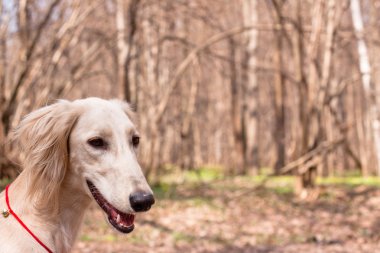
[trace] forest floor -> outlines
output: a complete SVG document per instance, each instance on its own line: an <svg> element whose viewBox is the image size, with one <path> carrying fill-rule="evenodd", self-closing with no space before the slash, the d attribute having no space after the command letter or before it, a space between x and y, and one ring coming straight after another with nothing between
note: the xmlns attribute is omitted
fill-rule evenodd
<svg viewBox="0 0 380 253"><path fill-rule="evenodd" d="M136 216L135 229L132 233L125 235L114 232L106 222L100 209L94 204L85 217L85 222L73 253L144 253L150 252L163 253L181 252L224 253L297 253L304 252L339 253L380 252L380 191L379 182L370 180L363 185L362 182L333 180L320 186L319 198L312 201L298 200L292 193L292 177L285 177L270 180L264 188L252 189L260 180L255 177L243 177L227 179L204 179L199 180L186 180L162 183L155 188L157 202L149 212Z"/></svg>

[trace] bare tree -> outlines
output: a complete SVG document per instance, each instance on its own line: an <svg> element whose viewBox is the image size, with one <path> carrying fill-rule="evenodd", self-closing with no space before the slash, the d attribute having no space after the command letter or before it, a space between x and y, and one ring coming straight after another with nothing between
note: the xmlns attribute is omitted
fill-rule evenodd
<svg viewBox="0 0 380 253"><path fill-rule="evenodd" d="M244 105L243 106L243 125L245 143L244 154L245 165L250 171L255 172L257 171L260 165L259 158L258 145L259 131L258 127L259 115L258 111L259 109L259 103L258 80L256 71L257 61L257 52L259 35L257 30L250 30L245 33L245 37L246 41L243 59L243 92L242 97ZM258 0L244 0L242 5L243 9L243 22L246 27L257 25L259 20L258 13Z"/></svg>
<svg viewBox="0 0 380 253"><path fill-rule="evenodd" d="M274 0L272 1L275 11L276 22L280 25L280 30L275 31L276 49L275 53L274 60L276 66L274 90L274 99L275 117L276 121L274 131L274 138L276 141L276 155L277 155L275 167L275 171L279 171L285 164L285 99L285 85L283 56L282 56L284 48L283 43L286 33L284 26L284 18L282 13L283 3L279 1ZM296 68L301 71L300 76L302 72L300 68L301 66L297 66ZM302 77L299 76L300 82Z"/></svg>
<svg viewBox="0 0 380 253"><path fill-rule="evenodd" d="M362 14L361 13L360 2L356 0L351 0L351 11L353 24L357 41L357 47L359 58L359 68L361 76L361 79L366 98L365 102L367 111L365 115L364 122L366 131L365 134L365 140L367 145L375 147L377 174L380 175L380 122L379 115L378 102L376 97L377 91L376 87L371 81L371 65L369 61L368 49L363 35L364 29ZM368 157L368 152L363 155Z"/></svg>
<svg viewBox="0 0 380 253"><path fill-rule="evenodd" d="M118 52L118 67L117 71L118 75L119 98L124 99L131 102L131 83L129 79L130 67L134 37L136 33L137 25L137 14L139 6L140 0L133 0L127 1L121 0L117 0L116 11L117 42ZM127 9L126 11L125 4L127 2Z"/></svg>

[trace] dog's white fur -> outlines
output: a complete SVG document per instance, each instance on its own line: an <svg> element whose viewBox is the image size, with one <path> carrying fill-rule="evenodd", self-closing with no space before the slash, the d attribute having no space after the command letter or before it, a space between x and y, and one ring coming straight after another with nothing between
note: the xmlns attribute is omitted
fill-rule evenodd
<svg viewBox="0 0 380 253"><path fill-rule="evenodd" d="M129 194L138 189L152 193L136 159L136 151L131 142L132 135L137 133L135 127L131 120L132 113L127 104L116 100L105 100L97 98L88 98L71 102L63 100L33 112L23 119L19 126L15 131L14 138L20 145L25 155L22 162L23 170L10 187L9 195L12 208L38 237L51 249L57 253L68 253L73 245L86 209L90 204L92 197L85 180L91 180L107 200L115 207L121 211L129 213L133 212L129 202ZM46 252L17 222L11 215L5 219L0 215L0 253L15 253ZM93 148L88 144L88 140L95 137L102 137L109 143L109 147L106 151ZM0 195L0 210L6 209L5 195L3 191Z"/></svg>

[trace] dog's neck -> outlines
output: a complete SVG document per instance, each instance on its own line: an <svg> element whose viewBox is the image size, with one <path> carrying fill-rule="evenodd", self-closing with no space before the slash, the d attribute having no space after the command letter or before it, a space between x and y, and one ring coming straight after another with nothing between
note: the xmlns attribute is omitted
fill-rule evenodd
<svg viewBox="0 0 380 253"><path fill-rule="evenodd" d="M57 220L57 226L54 235L55 242L57 247L61 247L62 251L57 252L69 252L74 243L75 239L77 235L82 222L85 211L88 207L91 201L91 199L88 195L84 194L82 189L77 188L80 183L67 182L69 180L65 180L62 185L59 198L60 198L59 203L60 203L59 210L59 216Z"/></svg>
<svg viewBox="0 0 380 253"><path fill-rule="evenodd" d="M47 245L50 247L56 252L64 253L69 252L73 245L83 219L84 214L91 201L91 200L87 195L80 193L84 190L74 188L74 185L79 185L65 179L63 182L59 192L59 207L58 214L53 217L48 217L48 214L41 214L35 207L33 199L28 198L28 188L24 182L28 182L23 178L27 176L21 173L19 177L13 182L10 188L9 195L12 210L16 213L31 230L38 236L40 230L42 234L49 234L50 238L45 239L48 243L54 241L54 245ZM40 238L43 242L45 238Z"/></svg>

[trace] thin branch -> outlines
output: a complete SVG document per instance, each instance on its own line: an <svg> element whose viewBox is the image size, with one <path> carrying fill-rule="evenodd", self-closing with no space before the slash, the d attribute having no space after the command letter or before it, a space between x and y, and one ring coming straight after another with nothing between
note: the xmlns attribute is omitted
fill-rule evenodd
<svg viewBox="0 0 380 253"><path fill-rule="evenodd" d="M197 55L210 46L225 39L244 32L255 29L262 30L269 29L267 30L272 30L277 26L258 25L253 26L240 27L225 31L215 35L210 38L203 43L192 50L179 65L176 70L173 77L169 83L168 87L162 97L161 102L157 107L156 117L155 121L157 125L162 119L163 115L166 111L169 99L173 91L179 82L183 74L186 70L189 65L196 59Z"/></svg>
<svg viewBox="0 0 380 253"><path fill-rule="evenodd" d="M24 81L28 74L30 69L30 59L34 52L36 46L44 29L51 17L54 9L60 2L60 0L54 0L50 5L46 14L39 25L37 27L37 31L31 43L28 47L26 52L25 59L22 70L16 82L16 84L6 105L1 119L4 124L5 132L9 132L9 120L15 109L15 104L17 96L21 87L24 83Z"/></svg>
<svg viewBox="0 0 380 253"><path fill-rule="evenodd" d="M335 149L338 146L345 142L345 138L341 137L337 139L330 142L325 141L315 148L299 158L294 161L289 163L285 166L279 170L279 174L286 174L296 169L306 163L314 157L319 155L322 153L328 153Z"/></svg>

